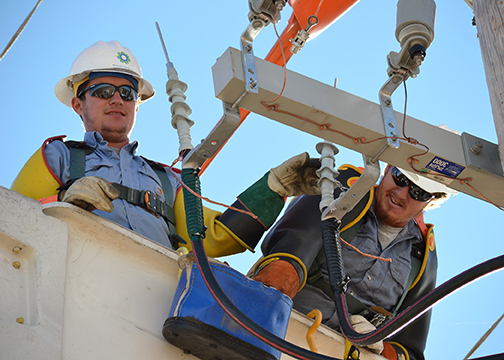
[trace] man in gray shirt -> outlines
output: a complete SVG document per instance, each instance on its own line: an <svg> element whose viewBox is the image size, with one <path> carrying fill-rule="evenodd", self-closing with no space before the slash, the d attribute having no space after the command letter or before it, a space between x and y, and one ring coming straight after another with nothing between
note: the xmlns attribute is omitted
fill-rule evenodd
<svg viewBox="0 0 504 360"><path fill-rule="evenodd" d="M352 279L348 285L347 299L355 331L367 332L409 304L417 300L435 287L437 261L432 225L423 224L423 211L440 203L454 192L445 186L409 171L388 165L380 183L366 195L357 206L342 219L342 254L346 274ZM254 279L276 288L293 298L295 308L305 314L316 308L322 312L324 325L337 329L339 324L328 275L320 227L321 223L319 206L320 196L304 195L293 200L283 216L266 236L262 246L264 258L256 264ZM429 311L393 338L394 342L373 344L370 349L392 360L401 359L403 355L412 359L422 359L431 315ZM338 181L346 186L361 175L360 169L346 165L339 169ZM337 189L334 194L336 198L341 190Z"/></svg>

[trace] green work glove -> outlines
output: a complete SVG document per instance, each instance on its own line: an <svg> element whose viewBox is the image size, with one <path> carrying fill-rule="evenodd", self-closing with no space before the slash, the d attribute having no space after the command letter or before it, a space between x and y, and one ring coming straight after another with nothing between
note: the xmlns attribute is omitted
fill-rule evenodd
<svg viewBox="0 0 504 360"><path fill-rule="evenodd" d="M118 198L120 191L103 178L93 176L89 176L87 177L83 177L75 181L68 189L61 192L59 197L61 201L70 203L80 207L85 210L92 211L96 209L108 212L112 212L114 207L113 206L112 201Z"/></svg>
<svg viewBox="0 0 504 360"><path fill-rule="evenodd" d="M267 183L271 190L284 197L297 196L305 194L312 195L319 195L320 191L318 184L319 178L316 174L316 171L321 167L319 159L310 159L309 154L306 152L299 155L295 156L276 167L271 169L269 174Z"/></svg>

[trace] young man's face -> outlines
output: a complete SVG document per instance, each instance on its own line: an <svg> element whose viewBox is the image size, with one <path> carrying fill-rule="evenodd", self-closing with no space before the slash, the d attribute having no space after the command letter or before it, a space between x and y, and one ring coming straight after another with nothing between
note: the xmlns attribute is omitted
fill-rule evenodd
<svg viewBox="0 0 504 360"><path fill-rule="evenodd" d="M77 114L82 116L84 127L86 131L96 131L100 133L104 139L112 146L120 148L128 143L130 135L136 120L137 105L137 101L124 101L117 90L112 97L105 99L89 95L89 91L86 91L84 100L74 97L72 101L72 107ZM128 80L117 77L100 77L89 81L86 85L86 87L96 84L111 84L117 86L127 85L133 86Z"/></svg>
<svg viewBox="0 0 504 360"><path fill-rule="evenodd" d="M378 219L390 226L397 227L403 227L412 219L423 211L429 202L426 202L415 200L409 195L409 186L400 187L395 184L390 171L392 167L389 164L385 170L385 174L382 180L376 189L375 204L374 210Z"/></svg>

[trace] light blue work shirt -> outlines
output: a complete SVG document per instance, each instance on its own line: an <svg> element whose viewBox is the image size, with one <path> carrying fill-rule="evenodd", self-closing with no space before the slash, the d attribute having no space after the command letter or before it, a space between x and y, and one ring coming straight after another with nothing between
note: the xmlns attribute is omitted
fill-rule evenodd
<svg viewBox="0 0 504 360"><path fill-rule="evenodd" d="M148 190L159 195L161 199L165 200L161 182L157 175L141 156L134 155L138 146L137 140L124 146L120 151L119 155L108 147L107 143L98 132L86 132L84 136L84 142L93 149L93 152L86 156L85 171L85 176L97 176L105 179L110 182L115 182L139 190ZM113 200L114 210L110 213L100 210L93 211L94 213L147 237L159 243L171 248L168 226L162 217L157 217L139 206L133 205L122 199ZM45 153L48 164L64 185L70 179L70 151L62 141L54 141L46 145ZM174 200L179 183L171 172L166 171L172 186ZM168 204L173 207L173 203Z"/></svg>
<svg viewBox="0 0 504 360"><path fill-rule="evenodd" d="M365 215L364 220L357 233L350 243L364 253L383 258L391 258L392 262L366 257L342 243L342 256L345 268L345 272L351 279L348 285L348 292L367 306L379 306L391 312L393 311L405 289L411 268L411 255L412 245L423 240L422 233L414 220L410 221L399 233L389 246L383 249L378 238L378 221L374 212L374 203ZM320 289L308 284L294 297L294 308L306 313L317 307L323 314L324 323L331 327L337 327L338 321L334 301ZM324 263L320 270L325 280L329 283L329 277L327 267Z"/></svg>

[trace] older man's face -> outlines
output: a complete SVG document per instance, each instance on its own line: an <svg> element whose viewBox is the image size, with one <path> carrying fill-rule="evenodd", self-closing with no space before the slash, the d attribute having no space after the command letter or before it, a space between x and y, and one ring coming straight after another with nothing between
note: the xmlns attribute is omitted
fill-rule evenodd
<svg viewBox="0 0 504 360"><path fill-rule="evenodd" d="M82 116L84 127L86 131L98 131L102 136L111 146L120 148L128 143L130 135L136 120L137 105L137 101L126 101L121 98L117 90L112 97L107 99L91 96L86 92L84 100L77 98L73 98L72 103L75 112ZM117 86L128 85L132 85L128 80L117 77L100 77L89 81L88 86L104 83L111 84Z"/></svg>
<svg viewBox="0 0 504 360"><path fill-rule="evenodd" d="M415 200L409 195L409 186L401 187L397 186L394 181L390 172L392 167L389 164L385 170L385 174L382 180L376 189L375 204L374 210L378 219L390 226L397 227L403 227L412 219L423 211L428 204L428 202L426 202Z"/></svg>

